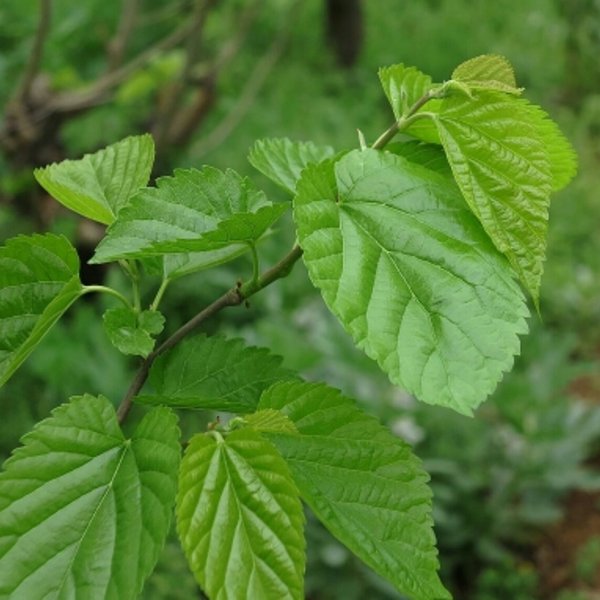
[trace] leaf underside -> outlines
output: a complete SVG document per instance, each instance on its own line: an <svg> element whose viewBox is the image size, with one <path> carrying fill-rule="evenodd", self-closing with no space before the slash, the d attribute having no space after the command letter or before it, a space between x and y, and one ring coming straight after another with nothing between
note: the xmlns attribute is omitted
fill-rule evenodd
<svg viewBox="0 0 600 600"><path fill-rule="evenodd" d="M220 335L209 337L202 334L184 341L171 350L158 357L150 370L149 383L153 392L136 397L136 402L147 404L165 404L178 407L220 410L243 413L253 412L262 391L278 380L291 377L291 373L281 367L282 358L272 354L266 349L246 346L242 339L228 339Z"/></svg>
<svg viewBox="0 0 600 600"><path fill-rule="evenodd" d="M176 490L176 477L179 461L179 433L175 417L169 409L158 407L144 417L130 440L126 440L120 430L113 407L107 399L85 395L72 400L54 411L52 417L43 421L23 439L23 444L5 464L0 477L0 596L15 598L71 598L128 600L136 598L146 578L153 569L167 534Z"/></svg>
<svg viewBox="0 0 600 600"><path fill-rule="evenodd" d="M374 419L358 409L353 402L337 391L324 385L299 382L277 383L262 395L258 409L278 409L295 424L299 433L265 433L286 460L302 496L319 518L335 536L375 571L394 584L397 589L415 600L429 600L449 598L437 575L439 566L431 517L431 493L427 484L428 476L408 445L394 436Z"/></svg>
<svg viewBox="0 0 600 600"><path fill-rule="evenodd" d="M287 466L275 448L256 432L247 429L229 433L224 441L202 433L193 437L182 460L177 506L177 528L185 552L194 575L210 598L235 600L258 599L303 599L304 548L303 525L304 519L300 500Z"/></svg>
<svg viewBox="0 0 600 600"><path fill-rule="evenodd" d="M5 246L0 247L0 386L5 383L35 348L58 319L81 294L83 289L79 279L79 260L75 249L65 237L51 234L37 235L21 236L8 240Z"/></svg>
<svg viewBox="0 0 600 600"><path fill-rule="evenodd" d="M519 349L518 335L526 331L527 306L508 263L497 251L457 191L443 177L392 154L369 150L351 152L335 164L327 162L304 171L294 203L294 214L304 260L313 283L321 290L324 300L359 346L397 383L425 402L442 405L469 415L493 390L504 372L510 368Z"/></svg>
<svg viewBox="0 0 600 600"><path fill-rule="evenodd" d="M130 136L93 154L89 154L78 160L67 160L34 171L35 177L48 193L69 209L81 215L108 225L114 221L118 212L138 190L148 183L154 159L154 144L151 135Z"/></svg>

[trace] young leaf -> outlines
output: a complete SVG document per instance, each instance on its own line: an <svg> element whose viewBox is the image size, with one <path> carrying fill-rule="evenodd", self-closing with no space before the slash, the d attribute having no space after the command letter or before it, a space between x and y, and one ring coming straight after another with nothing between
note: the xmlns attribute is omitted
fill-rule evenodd
<svg viewBox="0 0 600 600"><path fill-rule="evenodd" d="M400 120L401 117L406 114L407 110L425 95L432 88L432 82L431 77L423 73L414 67L405 67L402 63L390 66L380 68L378 73L381 84L392 108L396 120Z"/></svg>
<svg viewBox="0 0 600 600"><path fill-rule="evenodd" d="M312 142L293 142L286 138L272 138L257 141L249 153L248 160L255 168L288 192L294 194L297 182L303 169L310 164L318 163L334 154L333 148L326 146L318 146Z"/></svg>
<svg viewBox="0 0 600 600"><path fill-rule="evenodd" d="M125 307L120 307L107 310L102 317L105 330L112 344L122 353L146 357L153 350L155 342L153 337L159 334L163 329L165 320L161 312L148 310L138 313Z"/></svg>
<svg viewBox="0 0 600 600"><path fill-rule="evenodd" d="M442 585L437 574L439 568L431 515L431 493L427 485L428 476L408 445L392 435L373 418L360 411L351 400L325 385L299 382L277 383L262 394L258 409L276 409L289 417L295 424L299 433L264 433L273 442L288 464L302 497L331 532L376 572L394 584L396 588L414 600L436 600L450 597Z"/></svg>
<svg viewBox="0 0 600 600"><path fill-rule="evenodd" d="M48 331L83 291L79 278L79 259L76 251L65 237L49 234L21 236L8 240L5 246L0 247L0 386L5 383L41 341Z"/></svg>
<svg viewBox="0 0 600 600"><path fill-rule="evenodd" d="M507 93L518 95L522 92L522 88L518 88L516 82L513 68L509 61L504 57L500 55L482 55L466 61L459 65L452 73L452 80L466 84L468 88L472 89L489 90L495 90Z"/></svg>
<svg viewBox="0 0 600 600"><path fill-rule="evenodd" d="M35 170L34 174L39 183L52 196L69 209L88 218L107 224L113 223L119 211L137 191L148 183L154 160L154 144L151 136L146 134L127 138L93 154L88 154L79 160L67 160Z"/></svg>
<svg viewBox="0 0 600 600"><path fill-rule="evenodd" d="M299 183L293 209L299 238L311 281L321 290L324 300L356 342L396 382L425 402L443 405L468 415L492 392L503 372L510 368L520 345L517 335L526 331L527 305L506 260L497 252L451 182L427 169L386 152L356 150L333 165L329 162L307 169Z"/></svg>
<svg viewBox="0 0 600 600"><path fill-rule="evenodd" d="M303 575L305 562L303 528L304 518L298 494L286 464L273 446L256 432L246 429L232 432L226 437L198 434L192 438L181 464L177 505L177 527L183 547L195 577L210 598L226 598L231 600L260 599L303 599Z"/></svg>
<svg viewBox="0 0 600 600"><path fill-rule="evenodd" d="M444 100L442 108L435 118L441 140L456 180L467 202L498 249L506 255L537 304L545 256L549 198L552 188L552 177L549 156L542 137L529 116L531 111L522 109L525 105L514 98L495 92L481 92L473 99L455 94Z"/></svg>
<svg viewBox="0 0 600 600"><path fill-rule="evenodd" d="M107 236L99 245L91 262L96 263L108 262L125 258L142 258L171 253L185 256L190 249L217 249L218 256L213 252L199 253L191 258L196 269L234 258L248 249L247 242L256 240L282 213L284 209L276 208L266 198L248 179L243 179L232 170L224 172L211 167L201 169L176 170L174 176L159 178L156 188L147 188L139 192L121 212L117 221L108 229ZM165 258L165 275L169 276L181 266L180 256L174 256L175 261L169 264ZM246 223L244 216L252 212L251 223Z"/></svg>
<svg viewBox="0 0 600 600"><path fill-rule="evenodd" d="M246 416L244 420L247 425L260 432L287 433L297 433L297 429L292 421L284 414L281 411L273 409L264 409Z"/></svg>
<svg viewBox="0 0 600 600"><path fill-rule="evenodd" d="M0 476L0 596L15 598L84 598L124 600L137 598L145 579L153 569L167 534L176 490L176 479L179 462L179 433L174 414L167 408L155 408L139 424L131 439L126 440L120 430L113 407L106 398L85 395L72 400L54 411L52 417L43 421L23 439L23 445L8 459Z"/></svg>
<svg viewBox="0 0 600 600"><path fill-rule="evenodd" d="M155 393L136 397L136 402L147 404L165 404L178 407L222 410L230 412L250 413L254 411L261 392L276 381L290 377L290 372L281 367L281 357L272 354L265 348L247 347L241 339L227 339L221 336L198 335L181 343L156 359L150 371L149 382Z"/></svg>

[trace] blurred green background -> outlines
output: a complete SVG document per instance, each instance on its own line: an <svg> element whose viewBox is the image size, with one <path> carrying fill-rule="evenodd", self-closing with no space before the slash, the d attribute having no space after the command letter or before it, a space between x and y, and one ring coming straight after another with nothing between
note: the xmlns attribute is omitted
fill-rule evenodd
<svg viewBox="0 0 600 600"><path fill-rule="evenodd" d="M501 53L511 61L528 97L541 105L557 120L576 148L581 166L576 180L552 201L541 318L533 315L521 355L492 398L470 419L417 402L391 385L372 362L361 354L327 311L300 264L288 278L257 296L249 310L229 311L209 327L271 347L308 378L321 378L350 394L413 446L432 476L435 519L444 581L458 599L599 599L600 595L600 195L600 3L596 0L427 0L409 3L398 0L206 0L122 0L54 1L2 0L0 14L0 239L41 229L68 234L86 259L102 232L63 211L35 185L31 168L96 150L135 132L152 131L158 144L157 177L175 168L210 164L249 175L276 199L281 193L250 168L245 155L256 138L277 136L326 143L338 149L358 146L357 127L372 141L392 120L376 76L377 67L398 62L414 65L442 82L459 62L481 53ZM113 301L97 298L76 305L0 393L0 453L5 457L29 428L72 394L101 392L118 403L136 366L113 350L102 329L101 313ZM401 597L349 553L308 514L307 599L389 599ZM230 265L176 282L163 303L172 330L251 269L246 258ZM201 598L173 536L141 597L149 599ZM51 10L41 56L25 94L21 88L44 5ZM289 221L264 244L260 251L265 265L279 258L294 239ZM86 267L83 280L125 286L120 272ZM202 428L211 415L182 414L184 432Z"/></svg>

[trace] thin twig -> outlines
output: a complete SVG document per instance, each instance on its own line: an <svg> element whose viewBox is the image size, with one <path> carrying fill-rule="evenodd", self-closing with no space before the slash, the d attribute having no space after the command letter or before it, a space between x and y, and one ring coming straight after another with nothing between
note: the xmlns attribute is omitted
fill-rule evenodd
<svg viewBox="0 0 600 600"><path fill-rule="evenodd" d="M247 111L251 108L267 78L279 59L285 47L294 20L293 15L301 3L297 1L292 6L282 27L267 52L256 65L238 99L232 109L218 125L204 138L196 145L193 151L196 156L202 156L222 144L231 134L243 119Z"/></svg>
<svg viewBox="0 0 600 600"><path fill-rule="evenodd" d="M114 71L122 64L127 45L138 18L139 8L139 0L122 0L122 9L120 18L115 35L108 45L108 65L107 70L109 73Z"/></svg>
<svg viewBox="0 0 600 600"><path fill-rule="evenodd" d="M39 0L40 12L38 24L33 44L24 70L24 74L20 85L15 97L15 101L22 103L26 102L29 96L32 84L40 68L42 59L45 42L50 29L52 8L52 4L51 0Z"/></svg>
<svg viewBox="0 0 600 600"><path fill-rule="evenodd" d="M225 308L239 305L249 298L275 281L288 275L291 270L302 254L302 249L296 244L289 253L285 256L274 266L257 279L234 287L229 290L183 325L145 359L142 363L123 399L117 410L117 416L120 423L124 421L130 411L134 398L142 388L148 376L151 367L156 358L176 345L190 333L207 320L215 315Z"/></svg>

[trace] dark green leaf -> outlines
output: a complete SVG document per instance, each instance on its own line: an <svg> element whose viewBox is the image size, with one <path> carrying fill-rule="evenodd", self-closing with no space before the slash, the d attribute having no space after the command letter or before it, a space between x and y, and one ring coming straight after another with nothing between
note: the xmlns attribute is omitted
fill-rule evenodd
<svg viewBox="0 0 600 600"><path fill-rule="evenodd" d="M275 448L256 432L246 429L231 433L224 439L218 434L200 434L193 437L182 460L177 505L177 525L182 544L194 575L210 598L226 598L232 600L261 599L303 599L303 576L305 563L303 529L304 518L297 490L287 466Z"/></svg>
<svg viewBox="0 0 600 600"><path fill-rule="evenodd" d="M211 167L201 169L176 170L174 176L157 179L157 188L147 188L139 192L121 212L117 221L108 229L107 236L99 245L91 262L99 263L128 258L144 258L164 254L164 275L172 278L180 273L209 267L235 258L248 249L248 236L255 234L262 235L265 229L279 217L284 209L276 208L268 201L263 193L254 187L248 179L244 179L232 170L224 172ZM207 247L210 251L186 254L190 246ZM222 247L231 233L233 238L228 246ZM253 215L247 223L245 217L249 213ZM242 242L234 238L241 233Z"/></svg>
<svg viewBox="0 0 600 600"><path fill-rule="evenodd" d="M153 350L155 342L153 336L158 335L163 330L165 319L159 311L144 311L139 314L132 310L125 307L108 309L103 316L104 328L112 344L122 353L132 355L137 355L145 357Z"/></svg>
<svg viewBox="0 0 600 600"><path fill-rule="evenodd" d="M373 418L360 411L351 400L325 385L296 382L277 383L262 394L258 409L276 409L289 417L295 424L299 433L266 433L286 460L302 497L328 529L374 570L394 584L396 588L414 600L436 600L449 597L436 574L439 567L431 516L431 491L427 485L428 477L408 445L392 435Z"/></svg>
<svg viewBox="0 0 600 600"><path fill-rule="evenodd" d="M179 461L179 433L174 414L168 408L158 408L147 414L128 441L122 436L112 404L103 397L82 396L55 410L52 417L44 421L23 438L23 444L6 463L0 478L0 597L22 599L53 598L88 598L96 600L126 600L138 597L145 579L153 569L168 531L176 489L176 480Z"/></svg>
<svg viewBox="0 0 600 600"><path fill-rule="evenodd" d="M290 372L281 367L281 357L273 355L266 349L246 346L243 340L214 336L199 335L183 342L157 359L151 368L149 381L154 393L138 396L135 401L147 404L164 404L180 407L221 410L244 413L253 412L262 391L276 381L290 376Z"/></svg>
<svg viewBox="0 0 600 600"><path fill-rule="evenodd" d="M255 168L287 191L293 194L298 180L302 171L307 165L317 163L334 155L334 150L328 146L318 146L312 142L293 142L286 138L272 138L257 141L251 150L248 159Z"/></svg>
<svg viewBox="0 0 600 600"><path fill-rule="evenodd" d="M431 144L414 140L412 141L398 142L386 145L385 150L394 154L401 156L409 161L427 168L447 177L453 178L453 174L443 149L439 145Z"/></svg>
<svg viewBox="0 0 600 600"><path fill-rule="evenodd" d="M50 234L43 235L21 236L8 240L5 246L0 247L0 386L5 383L35 348L54 324L77 298L82 294L83 288L79 279L79 260L76 251L66 238Z"/></svg>
<svg viewBox="0 0 600 600"><path fill-rule="evenodd" d="M526 331L527 306L507 261L498 253L451 181L391 153L369 150L351 152L335 164L327 163L307 169L302 176L294 203L294 216L309 275L328 305L360 347L396 382L424 401L451 407L467 415L493 391L503 372L510 368L520 345L517 335Z"/></svg>
<svg viewBox="0 0 600 600"><path fill-rule="evenodd" d="M114 221L118 212L138 190L148 183L154 160L154 144L151 135L129 137L98 152L86 155L81 160L67 160L33 171L39 183L57 200L72 211L105 224L109 224Z"/></svg>

